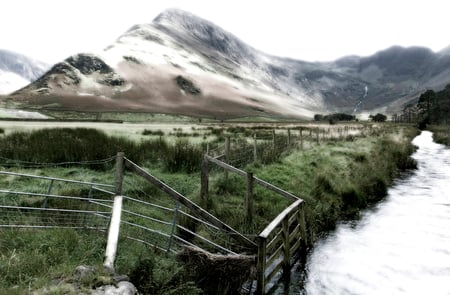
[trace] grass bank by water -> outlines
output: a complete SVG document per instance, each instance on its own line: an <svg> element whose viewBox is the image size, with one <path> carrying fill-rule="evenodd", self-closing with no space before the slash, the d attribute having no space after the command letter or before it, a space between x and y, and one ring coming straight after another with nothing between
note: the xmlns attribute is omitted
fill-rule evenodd
<svg viewBox="0 0 450 295"><path fill-rule="evenodd" d="M283 154L272 164L253 163L243 169L304 199L306 203L307 230L310 242L314 241L320 234L333 229L339 219L357 217L361 209L383 198L389 186L401 170L412 168L416 165L409 157L415 148L409 143L418 131L406 126L394 126L386 124L361 137L352 136L320 143L303 150L296 147ZM57 131L68 133L60 148L47 152L49 139L53 145L58 146L47 131L3 137L1 156L17 162L3 162L4 169L28 171L20 166L19 158L28 162L37 161L42 162L67 160L68 155L74 156L69 161L101 159L114 154L118 148L129 150L128 154L184 195L198 201L199 181L198 163L192 160L188 166L182 164L187 160L196 158L203 148L198 145L192 145L185 141L173 145L157 143L153 146L145 146L144 142L139 143L119 140L87 130L69 131ZM82 264L96 265L101 268L106 238L103 233L68 230L34 230L2 229L0 233L0 294L21 294L44 287L50 282L70 281L76 266ZM120 240L116 267L118 272L130 275L144 294L199 294L189 275L175 259L148 247L124 240ZM233 227L249 235L255 235L287 206L287 201L262 189L255 189L255 217L251 224L243 222L245 186L244 181L232 175L225 177L218 171L211 179L211 192L210 211ZM113 166L76 168L67 165L67 167L33 167L33 173L63 177L76 174L78 178L89 177L89 181L112 183ZM87 149L82 153L72 147L85 141L98 143L91 151ZM98 284L101 274L83 283L82 287L88 289ZM34 158L45 154L59 157L56 159ZM27 183L14 182L19 188L26 189ZM10 179L0 179L0 184L5 185ZM151 196L159 197L153 190ZM137 273L145 273L142 278Z"/></svg>

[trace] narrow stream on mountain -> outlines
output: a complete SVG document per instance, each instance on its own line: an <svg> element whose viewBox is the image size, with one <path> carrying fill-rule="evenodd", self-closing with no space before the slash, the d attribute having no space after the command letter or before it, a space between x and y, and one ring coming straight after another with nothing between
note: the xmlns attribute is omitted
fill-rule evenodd
<svg viewBox="0 0 450 295"><path fill-rule="evenodd" d="M402 176L389 190L387 198L372 208L365 211L358 221L343 222L338 225L336 230L318 242L307 258L305 269L300 270L294 275L288 290L276 293L313 295L318 294L360 295L375 294L450 294L450 149L432 141L432 132L424 131L412 141L419 149L411 156L418 161L418 169Z"/></svg>

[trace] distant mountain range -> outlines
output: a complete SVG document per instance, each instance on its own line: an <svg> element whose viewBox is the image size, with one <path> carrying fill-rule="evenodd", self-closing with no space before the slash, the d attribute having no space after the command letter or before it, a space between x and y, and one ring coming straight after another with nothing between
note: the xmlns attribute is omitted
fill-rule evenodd
<svg viewBox="0 0 450 295"><path fill-rule="evenodd" d="M49 109L91 111L128 111L170 113L225 119L234 117L253 116L278 116L310 118L316 113L341 112L358 113L379 111L389 113L397 112L406 104L413 101L426 89L440 89L450 82L450 47L436 53L421 47L392 47L367 57L349 56L330 62L311 62L271 56L253 48L236 37L210 22L184 11L171 9L160 14L152 23L134 26L99 54L77 54L53 66L50 70L34 82L9 96L9 100L23 105Z"/></svg>
<svg viewBox="0 0 450 295"><path fill-rule="evenodd" d="M50 65L32 59L18 53L0 49L0 94L7 94L17 90L27 85L31 82L34 81L46 72L50 67Z"/></svg>

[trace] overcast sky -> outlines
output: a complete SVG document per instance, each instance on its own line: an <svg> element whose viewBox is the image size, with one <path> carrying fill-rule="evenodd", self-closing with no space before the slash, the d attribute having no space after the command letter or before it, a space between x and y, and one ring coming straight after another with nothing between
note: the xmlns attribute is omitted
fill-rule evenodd
<svg viewBox="0 0 450 295"><path fill-rule="evenodd" d="M394 45L409 46L415 45L428 47L436 52L450 45L450 22L448 1L444 0L269 0L224 0L220 1L206 0L128 0L124 1L112 0L3 0L0 5L0 48L14 51L50 63L56 63L75 53L100 51L109 45L134 24L149 23L163 10L173 7L183 9L215 23L238 37L248 44L269 54L311 61L326 61L353 54L365 56Z"/></svg>

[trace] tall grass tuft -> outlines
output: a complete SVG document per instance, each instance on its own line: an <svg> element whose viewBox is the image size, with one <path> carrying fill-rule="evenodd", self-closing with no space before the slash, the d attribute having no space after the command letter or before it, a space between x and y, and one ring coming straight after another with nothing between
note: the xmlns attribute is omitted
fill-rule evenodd
<svg viewBox="0 0 450 295"><path fill-rule="evenodd" d="M136 142L120 137L108 136L103 132L95 129L81 128L57 128L55 129L44 129L31 132L16 132L0 138L0 155L10 165L16 163L20 164L24 162L37 163L57 163L67 167L82 162L95 162L87 165L93 169L102 170L109 169L113 166L113 161L106 164L100 164L94 161L106 159L114 156L120 151L124 152L126 157L138 164L162 162L164 167L171 172L182 172L192 173L199 169L201 154L201 146L194 145L185 140L178 140L170 146L162 137Z"/></svg>
<svg viewBox="0 0 450 295"><path fill-rule="evenodd" d="M192 145L188 140L178 139L174 145L168 147L167 154L166 154L164 163L165 167L169 172L173 172L182 171L187 173L191 173L199 170L200 165L203 153L202 149L198 146Z"/></svg>

